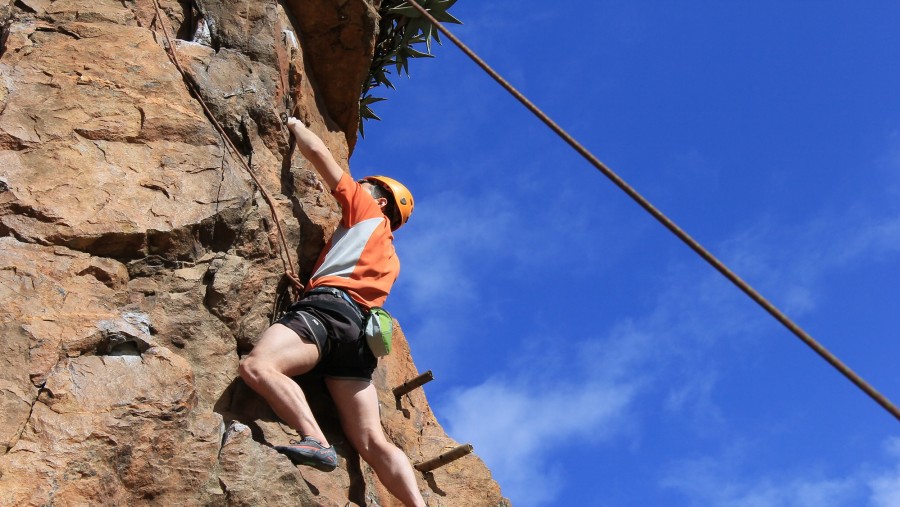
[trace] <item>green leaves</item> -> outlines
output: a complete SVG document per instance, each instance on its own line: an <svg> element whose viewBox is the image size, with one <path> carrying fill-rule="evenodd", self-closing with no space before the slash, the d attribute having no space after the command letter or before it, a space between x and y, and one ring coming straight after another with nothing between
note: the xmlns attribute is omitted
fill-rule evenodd
<svg viewBox="0 0 900 507"><path fill-rule="evenodd" d="M458 1L456 0L421 0L416 2L423 7L438 21L442 23L449 23L462 24L459 20L446 11ZM390 13L409 18L422 18L421 13L410 4L409 1L403 0L397 6L387 8ZM381 9L384 9L384 4Z"/></svg>
<svg viewBox="0 0 900 507"><path fill-rule="evenodd" d="M364 137L364 123L370 119L381 120L369 107L375 103L386 99L371 96L371 90L380 86L395 89L389 77L392 67L399 76L405 73L409 77L409 60L417 58L432 58L431 49L431 40L437 41L440 45L439 30L409 2L417 0L384 0L379 10L381 18L375 52L368 76L363 87L360 100L360 134ZM459 20L447 11L458 0L418 0L417 3L422 6L439 22L461 24ZM425 45L424 52L416 48Z"/></svg>
<svg viewBox="0 0 900 507"><path fill-rule="evenodd" d="M359 132L364 138L364 122L372 119L380 121L381 120L372 110L370 106L373 103L386 100L385 98L381 98L370 96L365 96L360 101L360 115Z"/></svg>

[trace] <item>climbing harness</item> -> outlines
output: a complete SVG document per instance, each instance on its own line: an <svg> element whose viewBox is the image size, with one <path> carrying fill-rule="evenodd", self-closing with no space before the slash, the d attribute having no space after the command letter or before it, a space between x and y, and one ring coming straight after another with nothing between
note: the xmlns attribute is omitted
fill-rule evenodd
<svg viewBox="0 0 900 507"><path fill-rule="evenodd" d="M280 242L279 254L285 269L285 276L289 279L296 296L303 291L304 286L294 270L287 241L281 226L281 221L271 197L259 180L253 170L234 145L221 125L214 116L196 86L190 79L178 60L173 43L163 18L158 0L154 0L154 5L156 17L156 21L162 29L165 40L165 47L168 57L182 76L189 89L200 104L206 115L222 138L227 148L231 150L233 158L237 159L253 180L269 208L276 227Z"/></svg>
<svg viewBox="0 0 900 507"><path fill-rule="evenodd" d="M731 270L629 185L619 176L604 164L495 71L483 60L448 30L424 8L414 0L408 0L408 4L412 6L490 76L604 175L694 251L819 355L900 422L900 410L884 396L841 361L746 282Z"/></svg>

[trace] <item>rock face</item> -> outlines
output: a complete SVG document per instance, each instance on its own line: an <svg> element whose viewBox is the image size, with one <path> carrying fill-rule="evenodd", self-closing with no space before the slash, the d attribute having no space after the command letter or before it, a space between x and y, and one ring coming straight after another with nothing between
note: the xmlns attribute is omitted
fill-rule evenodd
<svg viewBox="0 0 900 507"><path fill-rule="evenodd" d="M356 137L358 93L368 69L377 28L377 0L294 0L250 2L147 0L0 0L0 505L398 505L347 443L319 378L299 378L342 463L331 474L296 466L270 448L297 436L237 376L237 361L290 298L282 259L288 256L303 279L337 223L339 210L306 162L294 154L279 115L295 111L324 139L345 169ZM380 362L376 375L385 431L413 462L422 462L458 445L439 426L421 389L396 399L390 389L418 374L400 329L394 353ZM417 478L430 506L508 505L481 460L471 455ZM289 249L283 250L263 188L277 213ZM166 28L185 79L167 54ZM244 169L237 156L249 162L257 181ZM226 139L238 149L239 156L226 149Z"/></svg>

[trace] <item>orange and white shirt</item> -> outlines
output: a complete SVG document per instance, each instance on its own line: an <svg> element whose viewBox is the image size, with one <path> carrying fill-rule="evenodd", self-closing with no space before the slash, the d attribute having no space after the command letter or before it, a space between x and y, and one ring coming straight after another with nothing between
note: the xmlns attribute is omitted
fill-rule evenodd
<svg viewBox="0 0 900 507"><path fill-rule="evenodd" d="M393 236L388 218L383 213L373 197L345 172L332 192L343 210L341 220L331 239L322 252L314 268L307 290L324 286L343 290L364 307L382 306L399 272L400 264L393 245Z"/></svg>

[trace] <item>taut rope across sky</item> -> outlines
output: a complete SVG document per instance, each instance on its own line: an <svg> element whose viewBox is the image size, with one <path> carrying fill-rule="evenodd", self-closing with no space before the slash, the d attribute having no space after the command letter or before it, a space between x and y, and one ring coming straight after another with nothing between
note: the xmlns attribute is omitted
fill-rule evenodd
<svg viewBox="0 0 900 507"><path fill-rule="evenodd" d="M900 410L888 399L862 378L770 302L652 204L570 135L501 76L414 0L407 1L471 59L560 137L671 232L760 306L844 376L900 421Z"/></svg>

